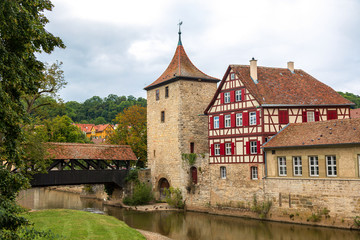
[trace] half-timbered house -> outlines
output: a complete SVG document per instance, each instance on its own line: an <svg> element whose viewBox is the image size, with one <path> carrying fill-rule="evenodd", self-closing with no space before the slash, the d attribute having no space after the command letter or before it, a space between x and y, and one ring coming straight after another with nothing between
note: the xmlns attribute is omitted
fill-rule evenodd
<svg viewBox="0 0 360 240"><path fill-rule="evenodd" d="M251 59L249 65L230 65L227 70L212 100L204 112L208 117L208 136L210 157L209 164L214 166L211 171L211 179L219 179L226 182L220 184L214 182L214 186L218 191L213 194L224 197L229 192L233 195L234 190L231 186L244 186L244 180L251 180L247 185L246 191L250 190L255 193L260 186L258 180L264 177L264 158L261 145L278 132L289 123L297 123L349 118L351 102L341 96L326 84L322 83L302 70L294 69L294 62L288 62L288 68L257 67L257 60Z"/></svg>

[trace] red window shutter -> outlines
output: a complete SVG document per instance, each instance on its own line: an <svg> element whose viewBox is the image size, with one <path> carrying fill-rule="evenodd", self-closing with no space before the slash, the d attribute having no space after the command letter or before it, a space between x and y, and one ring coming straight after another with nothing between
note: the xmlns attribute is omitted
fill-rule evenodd
<svg viewBox="0 0 360 240"><path fill-rule="evenodd" d="M260 147L260 141L257 141L257 152L259 155L261 150Z"/></svg>
<svg viewBox="0 0 360 240"><path fill-rule="evenodd" d="M286 110L279 110L279 124L288 124L289 122L288 111Z"/></svg>
<svg viewBox="0 0 360 240"><path fill-rule="evenodd" d="M220 100L221 104L224 104L224 93L220 93Z"/></svg>
<svg viewBox="0 0 360 240"><path fill-rule="evenodd" d="M226 144L222 143L220 145L220 155L225 155L225 145Z"/></svg>
<svg viewBox="0 0 360 240"><path fill-rule="evenodd" d="M327 115L327 120L337 119L338 118L337 114L337 110L328 110Z"/></svg>
<svg viewBox="0 0 360 240"><path fill-rule="evenodd" d="M210 130L214 129L213 117L211 117L213 116L209 117L210 126Z"/></svg>
<svg viewBox="0 0 360 240"><path fill-rule="evenodd" d="M304 111L302 113L302 122L307 122L307 113L308 112Z"/></svg>
<svg viewBox="0 0 360 240"><path fill-rule="evenodd" d="M219 118L219 127L220 129L224 128L224 115L220 115Z"/></svg>
<svg viewBox="0 0 360 240"><path fill-rule="evenodd" d="M248 126L249 124L249 113L247 112L243 112L243 126Z"/></svg>
<svg viewBox="0 0 360 240"><path fill-rule="evenodd" d="M245 99L245 89L241 89L241 98L243 102Z"/></svg>
<svg viewBox="0 0 360 240"><path fill-rule="evenodd" d="M214 148L214 144L211 144L211 156L214 156L215 154Z"/></svg>
<svg viewBox="0 0 360 240"><path fill-rule="evenodd" d="M231 126L233 129L236 125L236 115L235 114L231 114Z"/></svg>
<svg viewBox="0 0 360 240"><path fill-rule="evenodd" d="M319 111L315 111L314 115L315 113L315 121L319 121L320 119L320 115Z"/></svg>
<svg viewBox="0 0 360 240"><path fill-rule="evenodd" d="M233 156L235 152L234 149L235 151L235 145L233 141L231 144L231 152Z"/></svg>
<svg viewBox="0 0 360 240"><path fill-rule="evenodd" d="M250 142L246 142L246 154L248 154L249 156L250 152Z"/></svg>
<svg viewBox="0 0 360 240"><path fill-rule="evenodd" d="M230 94L230 102L235 102L235 91L231 91Z"/></svg>
<svg viewBox="0 0 360 240"><path fill-rule="evenodd" d="M260 111L257 111L256 114L256 124L259 125L260 123Z"/></svg>

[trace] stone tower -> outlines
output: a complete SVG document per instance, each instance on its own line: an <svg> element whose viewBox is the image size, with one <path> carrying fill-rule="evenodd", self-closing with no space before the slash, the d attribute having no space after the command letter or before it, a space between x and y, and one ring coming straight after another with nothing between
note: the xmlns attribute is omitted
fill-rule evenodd
<svg viewBox="0 0 360 240"><path fill-rule="evenodd" d="M147 92L147 136L148 166L151 170L152 182L157 198L161 197L164 188L172 187L179 188L185 193L185 188L190 176L189 166L183 163L182 156L183 153L191 153L204 154L209 152L207 137L208 130L207 117L203 116L203 112L211 100L217 88L218 79L208 76L195 67L190 60L185 52L181 39L181 32L179 27L179 41L174 55L169 65L162 75L150 85L144 88Z"/></svg>

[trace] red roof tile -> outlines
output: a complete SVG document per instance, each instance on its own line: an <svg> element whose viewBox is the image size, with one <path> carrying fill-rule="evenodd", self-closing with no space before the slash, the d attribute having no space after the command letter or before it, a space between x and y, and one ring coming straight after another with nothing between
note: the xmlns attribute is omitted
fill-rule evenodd
<svg viewBox="0 0 360 240"><path fill-rule="evenodd" d="M89 159L96 160L137 160L137 159L130 146L124 145L108 145L100 144L102 145L92 144L70 143L49 143L48 151L52 159L80 159L85 160Z"/></svg>
<svg viewBox="0 0 360 240"><path fill-rule="evenodd" d="M357 119L342 119L326 121L316 122L300 123L296 123L290 124L273 137L265 145L264 143L264 148L296 147L323 145L349 144L353 143L360 144L360 118Z"/></svg>
<svg viewBox="0 0 360 240"><path fill-rule="evenodd" d="M175 53L169 65L163 74L155 81L151 84L144 88L145 90L149 90L158 86L169 82L172 80L178 80L181 78L198 80L199 79L216 82L220 81L220 80L207 75L198 69L191 61L188 57L186 53L182 44L179 44L176 49Z"/></svg>
<svg viewBox="0 0 360 240"><path fill-rule="evenodd" d="M276 105L348 105L352 104L352 102L344 98L330 87L316 79L302 70L294 70L293 74L289 69L283 68L257 67L258 79L257 85L250 77L250 67L242 65L231 65L232 68L261 105L273 104Z"/></svg>
<svg viewBox="0 0 360 240"><path fill-rule="evenodd" d="M105 130L110 124L99 124L101 125L96 125L95 128L96 132L101 132ZM112 125L111 126L113 129Z"/></svg>
<svg viewBox="0 0 360 240"><path fill-rule="evenodd" d="M350 117L353 118L360 118L360 108L356 109L350 109Z"/></svg>
<svg viewBox="0 0 360 240"><path fill-rule="evenodd" d="M96 125L94 124L73 124L76 126L80 128L81 130L82 131L88 133L90 133L91 132L91 128Z"/></svg>

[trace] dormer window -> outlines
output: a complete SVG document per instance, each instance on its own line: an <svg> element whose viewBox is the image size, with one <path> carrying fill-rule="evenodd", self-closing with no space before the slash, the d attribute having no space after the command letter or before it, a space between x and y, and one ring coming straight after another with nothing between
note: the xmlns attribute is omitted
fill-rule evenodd
<svg viewBox="0 0 360 240"><path fill-rule="evenodd" d="M235 78L235 73L231 73L230 76L230 80L234 80Z"/></svg>

